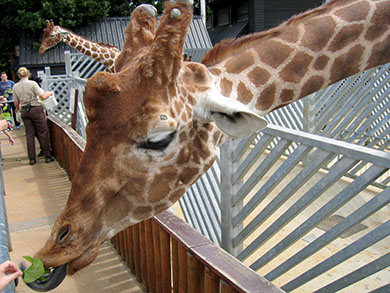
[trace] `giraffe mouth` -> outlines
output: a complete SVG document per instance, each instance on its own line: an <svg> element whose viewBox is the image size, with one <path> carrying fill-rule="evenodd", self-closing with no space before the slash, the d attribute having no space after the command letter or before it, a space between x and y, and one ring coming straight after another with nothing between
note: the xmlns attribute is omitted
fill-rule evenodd
<svg viewBox="0 0 390 293"><path fill-rule="evenodd" d="M37 280L31 283L26 283L26 285L35 291L42 292L46 292L54 289L60 285L66 276L67 274L67 269L68 263L64 264L54 268L47 274L43 276L46 280L45 281L41 281ZM23 272L24 269L22 264L20 268Z"/></svg>

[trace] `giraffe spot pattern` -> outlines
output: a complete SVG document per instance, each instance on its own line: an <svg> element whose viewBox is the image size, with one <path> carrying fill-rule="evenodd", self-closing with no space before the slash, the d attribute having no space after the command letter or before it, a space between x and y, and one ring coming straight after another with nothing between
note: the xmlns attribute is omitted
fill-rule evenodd
<svg viewBox="0 0 390 293"><path fill-rule="evenodd" d="M302 52L298 52L290 62L284 67L280 73L280 77L284 80L288 82L293 82L297 83L301 80L308 70L311 61L312 61L313 57L307 54Z"/></svg>
<svg viewBox="0 0 390 293"><path fill-rule="evenodd" d="M327 45L331 38L333 34L336 27L336 23L334 21L331 17L322 17L322 18L310 20L305 23L305 33L301 44L315 52L317 52L321 50Z"/></svg>
<svg viewBox="0 0 390 293"><path fill-rule="evenodd" d="M256 105L256 109L263 111L269 109L272 105L274 101L275 98L276 88L275 84L272 84L266 88L261 94L257 101Z"/></svg>
<svg viewBox="0 0 390 293"><path fill-rule="evenodd" d="M289 46L278 41L272 40L270 40L263 43L256 47L256 50L261 60L266 64L274 68L276 68L282 64L289 56L291 54L292 50Z"/></svg>
<svg viewBox="0 0 390 293"><path fill-rule="evenodd" d="M209 71L212 75L218 76L218 75L222 74L222 71L220 69L213 67L214 68L210 68Z"/></svg>
<svg viewBox="0 0 390 293"><path fill-rule="evenodd" d="M343 28L335 37L331 44L330 45L329 49L331 52L335 52L340 50L351 44L357 40L360 36L364 27L363 24L353 24Z"/></svg>
<svg viewBox="0 0 390 293"><path fill-rule="evenodd" d="M255 67L250 73L249 71L248 77L251 82L256 86L258 87L265 84L269 79L271 76L269 72L259 67Z"/></svg>
<svg viewBox="0 0 390 293"><path fill-rule="evenodd" d="M300 96L303 97L304 97L314 92L319 90L323 86L325 81L323 77L319 76L313 76L305 83L302 89Z"/></svg>
<svg viewBox="0 0 390 293"><path fill-rule="evenodd" d="M365 35L365 39L369 41L371 41L375 40L383 35L388 29L390 25L390 18L388 15L384 16L382 12L381 14L380 12L385 10L386 3L378 3L378 8L375 12L371 20L371 25Z"/></svg>
<svg viewBox="0 0 390 293"><path fill-rule="evenodd" d="M322 56L317 57L313 65L313 68L316 70L323 70L328 64L330 59L329 57L325 55L320 55Z"/></svg>
<svg viewBox="0 0 390 293"><path fill-rule="evenodd" d="M224 77L221 81L221 94L226 97L229 97L231 95L233 83L232 82L225 78Z"/></svg>
<svg viewBox="0 0 390 293"><path fill-rule="evenodd" d="M347 22L361 21L362 20L366 19L370 9L370 7L368 3L362 1L346 7L344 7L340 9L335 11L335 15L339 17L341 19Z"/></svg>
<svg viewBox="0 0 390 293"><path fill-rule="evenodd" d="M242 82L240 82L237 88L237 97L240 102L246 105L246 104L250 103L253 98L253 95L251 91L247 89L246 85Z"/></svg>
<svg viewBox="0 0 390 293"><path fill-rule="evenodd" d="M247 68L253 65L254 62L252 54L251 54L247 51L245 51L238 56L228 59L225 66L227 72L229 73L233 73L238 74L240 73Z"/></svg>
<svg viewBox="0 0 390 293"><path fill-rule="evenodd" d="M390 34L385 40L373 46L371 54L368 61L369 67L373 67L377 64L383 64L388 62L390 54Z"/></svg>
<svg viewBox="0 0 390 293"><path fill-rule="evenodd" d="M280 97L281 101L284 103L288 102L292 100L293 100L294 95L294 91L289 89L283 89L281 94Z"/></svg>
<svg viewBox="0 0 390 293"><path fill-rule="evenodd" d="M352 48L346 53L335 59L334 63L331 69L331 84L345 77L356 73L360 71L359 62L355 61L360 60L364 52L364 47L361 45L357 45Z"/></svg>

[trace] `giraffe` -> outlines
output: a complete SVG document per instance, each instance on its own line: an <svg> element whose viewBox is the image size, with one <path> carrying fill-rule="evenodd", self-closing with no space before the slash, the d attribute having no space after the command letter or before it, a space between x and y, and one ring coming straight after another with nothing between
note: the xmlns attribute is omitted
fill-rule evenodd
<svg viewBox="0 0 390 293"><path fill-rule="evenodd" d="M46 20L46 26L39 50L39 54L43 54L47 50L62 42L74 48L87 56L100 63L104 65L109 72L115 72L115 61L120 54L120 50L116 47L108 44L102 43L97 43L93 41L87 39L63 27L54 25L53 21Z"/></svg>
<svg viewBox="0 0 390 293"><path fill-rule="evenodd" d="M336 0L292 18L275 29L221 42L208 52L201 63L185 62L181 59L185 39L192 16L192 0L174 0L166 2L160 25L156 28L157 11L150 5L141 5L134 10L125 33L125 43L116 63L116 73L99 72L87 81L84 94L84 101L89 122L86 128L87 138L86 146L73 182L66 206L56 220L46 243L36 254L51 271L47 282L28 284L35 290L46 291L56 287L63 279L90 264L97 257L99 245L127 227L153 216L170 207L215 161L218 146L232 137L244 137L265 127L267 123L263 116L271 111L290 103L339 80L369 68L390 62L390 0ZM107 110L114 115L104 115Z"/></svg>

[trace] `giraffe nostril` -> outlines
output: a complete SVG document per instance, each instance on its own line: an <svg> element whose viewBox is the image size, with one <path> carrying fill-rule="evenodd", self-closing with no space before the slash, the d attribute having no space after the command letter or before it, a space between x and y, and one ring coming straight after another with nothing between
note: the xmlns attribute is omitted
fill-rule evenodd
<svg viewBox="0 0 390 293"><path fill-rule="evenodd" d="M182 15L180 14L182 14L180 10L176 8L175 8L171 10L171 17L172 19L176 19Z"/></svg>

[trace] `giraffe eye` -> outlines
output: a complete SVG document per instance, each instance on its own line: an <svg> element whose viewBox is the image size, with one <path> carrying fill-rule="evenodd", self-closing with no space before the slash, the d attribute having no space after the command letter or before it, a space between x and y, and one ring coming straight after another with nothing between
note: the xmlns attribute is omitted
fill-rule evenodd
<svg viewBox="0 0 390 293"><path fill-rule="evenodd" d="M69 230L69 225L67 225L61 229L57 236L56 241L58 243L63 241L69 234L70 228Z"/></svg>
<svg viewBox="0 0 390 293"><path fill-rule="evenodd" d="M139 144L138 147L143 149L154 150L159 150L161 151L166 149L175 137L176 131L169 133L164 133L151 137L145 142Z"/></svg>
<svg viewBox="0 0 390 293"><path fill-rule="evenodd" d="M51 37L54 38L55 36L54 32L52 35L51 33Z"/></svg>

